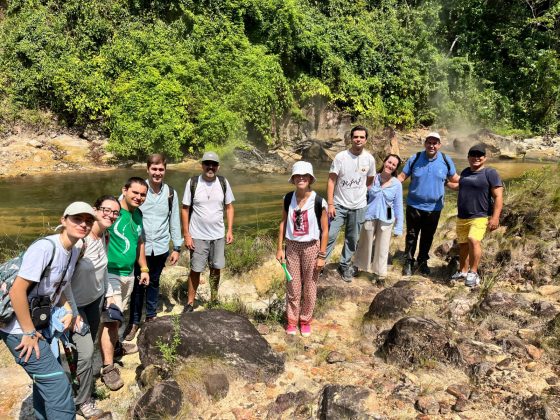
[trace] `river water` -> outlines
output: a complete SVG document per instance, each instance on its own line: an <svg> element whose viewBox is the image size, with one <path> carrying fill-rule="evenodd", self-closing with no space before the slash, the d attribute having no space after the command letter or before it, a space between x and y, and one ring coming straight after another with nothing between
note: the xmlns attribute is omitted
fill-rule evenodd
<svg viewBox="0 0 560 420"><path fill-rule="evenodd" d="M61 174L29 176L15 179L4 179L0 181L0 238L8 246L15 241L21 244L26 244L36 237L47 233L59 223L61 214L68 203L78 200L86 201L92 203L96 197L105 194L120 194L120 189L128 177L135 176L146 177L146 172L142 169L117 169L103 172L80 172ZM230 180L235 197L235 216L234 235L251 234L276 228L280 218L283 194L291 190L291 185L287 183L288 175L272 174L255 175L231 170L225 162L220 172ZM486 165L496 168L504 179L510 180L521 176L525 171L542 167L551 164L510 161L489 161ZM199 171L184 169L175 169L170 166L165 180L175 188L181 200L184 192L186 181ZM316 169L317 182L313 187L321 194L325 195L328 166ZM467 166L466 159L460 159L452 155L459 172Z"/></svg>

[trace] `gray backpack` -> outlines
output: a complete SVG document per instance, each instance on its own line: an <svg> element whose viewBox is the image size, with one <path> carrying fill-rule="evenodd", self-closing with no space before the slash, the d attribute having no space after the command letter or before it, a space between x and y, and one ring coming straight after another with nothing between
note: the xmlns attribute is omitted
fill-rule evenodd
<svg viewBox="0 0 560 420"><path fill-rule="evenodd" d="M12 286L19 272L25 252L22 252L16 257L5 262L0 265L0 325L7 325L12 319L14 314L9 293ZM41 280L50 273L50 268L55 255L56 245L50 238L40 238L33 242L34 243L40 240L47 240L52 244L53 250L50 259L41 276Z"/></svg>

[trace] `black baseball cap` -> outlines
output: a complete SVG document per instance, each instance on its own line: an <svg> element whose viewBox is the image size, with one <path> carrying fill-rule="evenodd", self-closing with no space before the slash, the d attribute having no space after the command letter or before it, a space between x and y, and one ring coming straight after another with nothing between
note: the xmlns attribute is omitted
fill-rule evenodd
<svg viewBox="0 0 560 420"><path fill-rule="evenodd" d="M479 154L485 156L486 154L486 149L485 145L481 144L478 144L471 147L468 152L468 155L477 155Z"/></svg>

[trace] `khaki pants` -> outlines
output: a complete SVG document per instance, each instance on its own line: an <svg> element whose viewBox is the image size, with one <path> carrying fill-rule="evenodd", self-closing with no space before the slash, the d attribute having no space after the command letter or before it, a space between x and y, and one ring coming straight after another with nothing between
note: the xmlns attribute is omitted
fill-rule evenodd
<svg viewBox="0 0 560 420"><path fill-rule="evenodd" d="M387 274L387 265L392 229L393 224L383 222L379 220L367 220L362 227L355 256L354 264L359 270L373 273L384 278Z"/></svg>

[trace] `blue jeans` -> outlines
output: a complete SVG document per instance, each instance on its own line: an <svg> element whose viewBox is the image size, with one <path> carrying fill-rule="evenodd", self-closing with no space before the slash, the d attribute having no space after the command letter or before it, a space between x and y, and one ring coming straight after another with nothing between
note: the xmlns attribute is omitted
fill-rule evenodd
<svg viewBox="0 0 560 420"><path fill-rule="evenodd" d="M139 285L138 277L140 274L140 269L136 264L135 269L135 278L130 307L130 324L140 325L144 303L144 296L146 301L146 318L156 317L159 293L159 280L169 254L167 251L166 253L155 256L146 256L150 279L148 287Z"/></svg>
<svg viewBox="0 0 560 420"><path fill-rule="evenodd" d="M72 391L70 383L64 370L51 351L48 343L44 340L39 340L40 358L37 359L34 351L26 364L19 356L19 351L14 350L20 343L23 336L20 334L10 334L0 331L0 337L5 343L19 365L22 366L33 381L33 400L34 412L36 419L43 420L58 420L75 419L75 407L72 395Z"/></svg>
<svg viewBox="0 0 560 420"><path fill-rule="evenodd" d="M339 264L342 270L347 271L351 266L351 261L356 249L361 228L365 220L367 206L359 209L351 210L339 205L335 205L336 214L329 227L329 234L326 253L328 258L330 257L340 230L342 226L345 226L345 238L344 245Z"/></svg>

